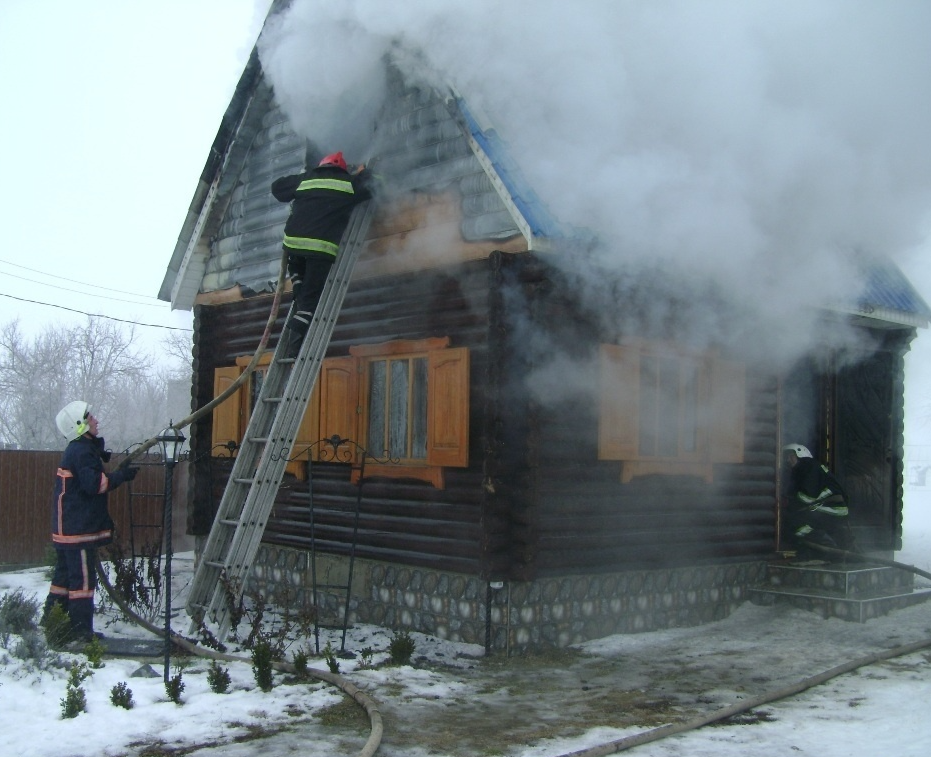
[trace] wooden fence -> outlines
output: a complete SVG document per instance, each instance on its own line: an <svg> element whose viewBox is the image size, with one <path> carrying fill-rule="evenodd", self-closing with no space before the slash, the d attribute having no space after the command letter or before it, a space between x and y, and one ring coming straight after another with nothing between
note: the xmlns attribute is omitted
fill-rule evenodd
<svg viewBox="0 0 931 757"><path fill-rule="evenodd" d="M55 475L62 452L0 450L0 565L39 565L46 563L51 543L52 499ZM134 545L138 551L144 546L161 541L164 495L165 470L157 456L141 462L139 473L131 485L123 485L109 496L109 509L116 526L116 541L126 552ZM185 537L187 514L187 480L189 463L181 462L175 468L172 488L173 548L177 551L189 548L190 537ZM122 458L115 455L107 467L112 470Z"/></svg>

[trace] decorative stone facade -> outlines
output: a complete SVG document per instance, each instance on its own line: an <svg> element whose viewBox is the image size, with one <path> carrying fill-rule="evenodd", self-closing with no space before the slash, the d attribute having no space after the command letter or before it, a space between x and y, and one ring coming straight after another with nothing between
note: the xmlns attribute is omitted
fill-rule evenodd
<svg viewBox="0 0 931 757"><path fill-rule="evenodd" d="M491 585L473 576L355 559L349 603L349 623L360 622L424 633L443 639L482 645L488 652L513 654L574 644L619 633L632 633L703 624L724 618L749 598L749 590L763 580L767 563L760 561L723 565L579 575ZM273 602L286 601L309 609L313 604L313 586L309 552L262 544L246 590L259 593ZM348 559L318 554L316 567L320 623L342 624L348 579Z"/></svg>

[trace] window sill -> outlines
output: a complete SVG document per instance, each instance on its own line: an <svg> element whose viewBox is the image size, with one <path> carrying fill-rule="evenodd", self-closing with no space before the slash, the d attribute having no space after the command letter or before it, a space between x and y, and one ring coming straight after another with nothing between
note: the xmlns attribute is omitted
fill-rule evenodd
<svg viewBox="0 0 931 757"><path fill-rule="evenodd" d="M707 483L713 483L713 463L709 461L642 460L640 461L622 461L620 479L622 483L629 483L633 478L646 475L684 475L701 477Z"/></svg>
<svg viewBox="0 0 931 757"><path fill-rule="evenodd" d="M366 479L371 478L412 479L428 483L437 489L445 489L445 484L443 468L438 466L411 466L380 464L366 464L364 471ZM354 469L351 477L352 483L358 483L361 478L362 470Z"/></svg>

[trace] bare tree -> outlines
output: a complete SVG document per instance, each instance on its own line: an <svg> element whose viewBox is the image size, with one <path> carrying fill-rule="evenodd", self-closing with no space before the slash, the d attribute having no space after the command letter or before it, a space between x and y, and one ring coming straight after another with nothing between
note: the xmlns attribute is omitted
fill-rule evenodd
<svg viewBox="0 0 931 757"><path fill-rule="evenodd" d="M152 369L152 357L134 348L135 331L102 319L89 317L85 325L51 325L30 342L23 336L18 321L9 322L0 329L0 440L27 449L59 449L64 444L54 424L55 414L69 401L81 399L91 403L111 449L122 449L147 438L159 425L158 417L164 414L166 375Z"/></svg>

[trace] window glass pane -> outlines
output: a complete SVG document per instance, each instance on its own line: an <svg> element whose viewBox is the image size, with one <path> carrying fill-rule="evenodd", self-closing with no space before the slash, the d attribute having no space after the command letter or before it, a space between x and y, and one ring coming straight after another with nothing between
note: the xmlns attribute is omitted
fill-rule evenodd
<svg viewBox="0 0 931 757"><path fill-rule="evenodd" d="M258 401L264 380L266 369L255 369L251 375L250 388L250 413L255 411L258 405Z"/></svg>
<svg viewBox="0 0 931 757"><path fill-rule="evenodd" d="M645 456L655 456L657 447L656 418L658 403L658 370L656 357L642 354L640 365L640 390L639 397L640 401L639 414L639 454Z"/></svg>
<svg viewBox="0 0 931 757"><path fill-rule="evenodd" d="M418 358L413 360L413 367L414 371L411 403L412 417L412 442L411 459L426 459L427 455L427 385L428 367L426 358Z"/></svg>
<svg viewBox="0 0 931 757"><path fill-rule="evenodd" d="M682 453L695 453L698 448L698 366L692 361L683 361L682 372L681 417Z"/></svg>
<svg viewBox="0 0 931 757"><path fill-rule="evenodd" d="M387 393L386 370L386 361L371 361L369 368L369 399L368 436L366 443L368 453L375 457L383 457L386 453L386 399Z"/></svg>
<svg viewBox="0 0 931 757"><path fill-rule="evenodd" d="M388 423L389 442L388 446L390 455L404 459L408 458L408 414L409 392L409 360L392 360L390 364Z"/></svg>
<svg viewBox="0 0 931 757"><path fill-rule="evenodd" d="M665 457L674 457L678 456L679 418L679 372L680 360L675 357L664 357L659 359L659 381L657 417L657 455Z"/></svg>

